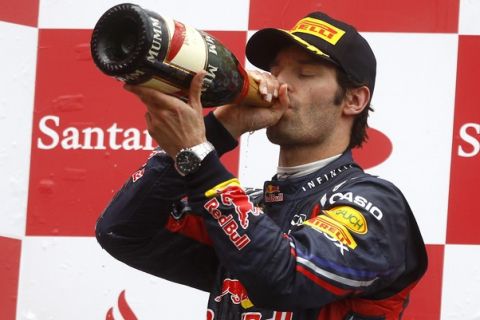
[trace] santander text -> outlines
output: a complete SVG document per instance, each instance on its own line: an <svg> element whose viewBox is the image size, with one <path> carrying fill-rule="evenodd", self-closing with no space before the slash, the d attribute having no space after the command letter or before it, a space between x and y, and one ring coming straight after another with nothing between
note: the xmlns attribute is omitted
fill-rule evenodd
<svg viewBox="0 0 480 320"><path fill-rule="evenodd" d="M473 157L477 156L480 152L480 123L465 123L460 129L460 137L468 146L464 144L460 144L458 147L458 155L462 157Z"/></svg>
<svg viewBox="0 0 480 320"><path fill-rule="evenodd" d="M37 148L44 150L51 150L57 148L68 150L109 150L154 150L152 139L146 130L141 131L136 128L122 128L118 127L117 123L113 123L109 128L105 129L98 127L92 127L78 128L72 126L60 129L60 117L52 115L46 115L40 119L39 124L40 135L37 139Z"/></svg>

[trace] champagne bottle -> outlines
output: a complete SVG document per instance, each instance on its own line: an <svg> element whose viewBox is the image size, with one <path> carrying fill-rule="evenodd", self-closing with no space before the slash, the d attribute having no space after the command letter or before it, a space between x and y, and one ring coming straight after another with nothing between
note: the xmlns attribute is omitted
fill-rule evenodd
<svg viewBox="0 0 480 320"><path fill-rule="evenodd" d="M193 28L180 22L165 17L134 4L124 3L115 6L105 12L96 23L91 39L91 51L94 62L102 72L125 83L145 86L187 100L189 87L193 76L202 69L206 71L203 84L201 99L204 108L244 101L250 105L268 106L258 92L258 85L246 72L232 52L210 34Z"/></svg>

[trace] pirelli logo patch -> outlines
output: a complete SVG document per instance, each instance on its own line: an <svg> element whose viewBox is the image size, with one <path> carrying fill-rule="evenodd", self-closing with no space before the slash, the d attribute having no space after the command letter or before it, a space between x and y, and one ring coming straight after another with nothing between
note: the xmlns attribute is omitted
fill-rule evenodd
<svg viewBox="0 0 480 320"><path fill-rule="evenodd" d="M351 207L347 206L341 206L323 211L327 215L340 223L350 230L358 234L366 234L368 231L367 223L365 218L362 213L355 209Z"/></svg>
<svg viewBox="0 0 480 320"><path fill-rule="evenodd" d="M297 32L306 33L320 38L328 42L333 45L337 43L345 33L345 31L334 26L322 20L307 17L299 21L290 32L292 33Z"/></svg>
<svg viewBox="0 0 480 320"><path fill-rule="evenodd" d="M335 220L325 215L321 215L315 218L306 221L302 223L316 230L324 233L330 236L352 249L356 249L357 244L350 233L342 224Z"/></svg>

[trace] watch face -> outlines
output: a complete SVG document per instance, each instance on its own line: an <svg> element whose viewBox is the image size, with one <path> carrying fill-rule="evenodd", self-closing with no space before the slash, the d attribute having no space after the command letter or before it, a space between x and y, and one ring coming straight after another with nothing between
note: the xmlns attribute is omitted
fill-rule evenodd
<svg viewBox="0 0 480 320"><path fill-rule="evenodd" d="M189 174L196 171L199 168L200 164L200 160L198 156L193 152L189 150L183 150L176 156L176 160L175 162L177 170L182 174L185 175Z"/></svg>

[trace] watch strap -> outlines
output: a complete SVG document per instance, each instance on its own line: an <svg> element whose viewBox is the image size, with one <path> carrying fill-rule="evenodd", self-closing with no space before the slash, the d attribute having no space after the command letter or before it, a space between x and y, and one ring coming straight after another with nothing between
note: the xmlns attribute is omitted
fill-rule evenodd
<svg viewBox="0 0 480 320"><path fill-rule="evenodd" d="M202 162L209 153L215 149L213 145L208 141L202 143L191 147L181 149L175 157L175 168L180 175L185 176L192 173L197 171L201 165Z"/></svg>
<svg viewBox="0 0 480 320"><path fill-rule="evenodd" d="M215 149L214 146L208 141L206 141L202 143L189 148L181 149L183 150L187 149L195 153L201 161L212 151Z"/></svg>

